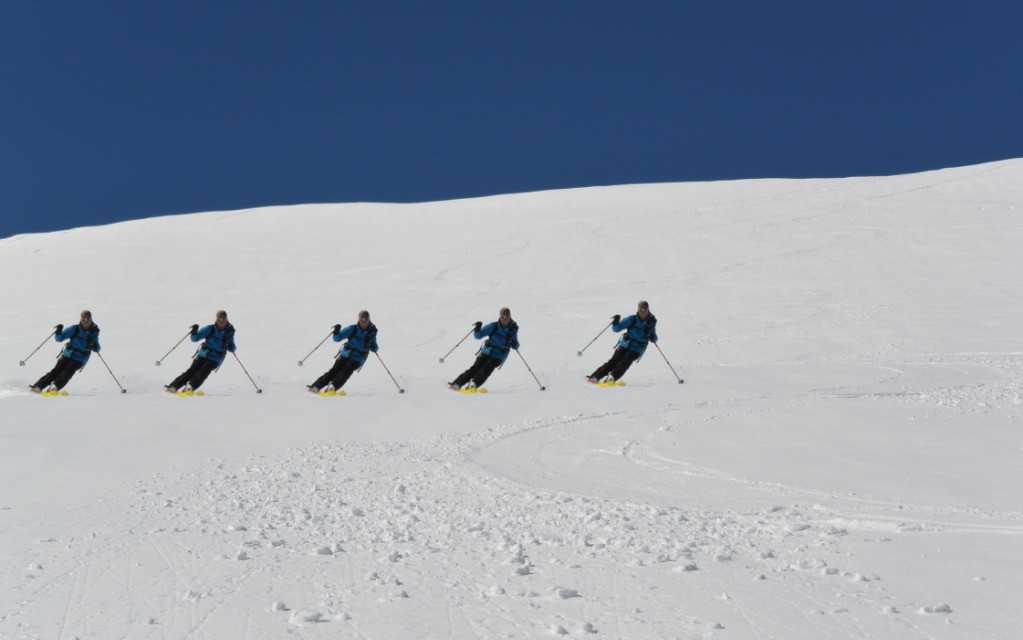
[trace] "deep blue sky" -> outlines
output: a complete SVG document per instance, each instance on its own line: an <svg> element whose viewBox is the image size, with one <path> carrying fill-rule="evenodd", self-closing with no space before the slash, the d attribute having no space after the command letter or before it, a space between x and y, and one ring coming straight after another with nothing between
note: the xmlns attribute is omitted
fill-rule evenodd
<svg viewBox="0 0 1023 640"><path fill-rule="evenodd" d="M737 1L423 2L144 2L0 2L0 237L165 214L294 203L366 201L409 202L590 185L772 177L823 177L894 174L1023 156L1023 1L865 1L745 2Z"/></svg>

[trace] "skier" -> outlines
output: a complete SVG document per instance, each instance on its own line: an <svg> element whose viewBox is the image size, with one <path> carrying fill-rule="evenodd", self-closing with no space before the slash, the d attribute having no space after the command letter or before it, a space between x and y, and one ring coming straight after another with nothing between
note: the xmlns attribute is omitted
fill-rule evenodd
<svg viewBox="0 0 1023 640"><path fill-rule="evenodd" d="M477 359L469 368L448 384L449 389L459 392L466 383L470 383L470 389L480 388L494 370L502 365L509 354L510 349L518 349L520 345L517 337L518 325L511 317L510 309L506 308L500 308L498 321L483 326L481 322L477 321L474 326L474 337L478 340L488 338L478 353Z"/></svg>
<svg viewBox="0 0 1023 640"><path fill-rule="evenodd" d="M343 328L337 323L333 328L333 341L338 342L348 339L335 357L335 364L306 388L311 393L317 394L322 391L329 394L337 393L355 371L360 370L367 358L370 351L377 352L379 347L376 340L377 328L370 320L370 313L366 310L359 310L357 323Z"/></svg>
<svg viewBox="0 0 1023 640"><path fill-rule="evenodd" d="M622 378L633 362L638 361L644 353L649 342L657 343L656 324L656 317L650 313L647 301L639 301L637 313L623 319L617 313L613 318L612 328L614 332L626 331L625 335L620 339L611 358L599 367L587 378L587 383L596 384L608 377L608 381L614 382Z"/></svg>
<svg viewBox="0 0 1023 640"><path fill-rule="evenodd" d="M88 310L83 310L80 315L80 322L72 327L65 329L63 324L56 325L54 336L57 342L68 341L68 345L62 350L53 369L38 380L30 389L31 393L52 392L59 391L66 386L74 374L86 365L92 351L99 352L101 348L98 339L100 328L92 322L92 313Z"/></svg>
<svg viewBox="0 0 1023 640"><path fill-rule="evenodd" d="M199 388L210 374L221 366L228 351L233 353L237 349L234 341L235 327L229 323L226 311L217 310L214 323L200 329L197 324L193 324L190 330L192 343L206 340L199 348L189 368L165 387L165 392L175 394L182 388L185 393L193 392Z"/></svg>

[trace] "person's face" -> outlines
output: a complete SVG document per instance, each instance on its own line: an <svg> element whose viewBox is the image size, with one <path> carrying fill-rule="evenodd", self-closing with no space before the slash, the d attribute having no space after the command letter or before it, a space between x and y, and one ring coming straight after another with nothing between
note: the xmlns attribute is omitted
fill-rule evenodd
<svg viewBox="0 0 1023 640"><path fill-rule="evenodd" d="M216 320L216 326L221 329L225 327L227 323L227 319L223 317L218 317Z"/></svg>
<svg viewBox="0 0 1023 640"><path fill-rule="evenodd" d="M641 320L646 320L649 314L649 312L647 308L641 308L638 310L638 314Z"/></svg>
<svg viewBox="0 0 1023 640"><path fill-rule="evenodd" d="M499 315L499 321L502 326L508 326L510 322L510 315L503 313Z"/></svg>
<svg viewBox="0 0 1023 640"><path fill-rule="evenodd" d="M91 318L87 317L82 317L81 320L81 326L84 328L88 328L91 324Z"/></svg>
<svg viewBox="0 0 1023 640"><path fill-rule="evenodd" d="M365 317L360 317L358 321L359 326L364 329L368 326L369 322L369 318Z"/></svg>

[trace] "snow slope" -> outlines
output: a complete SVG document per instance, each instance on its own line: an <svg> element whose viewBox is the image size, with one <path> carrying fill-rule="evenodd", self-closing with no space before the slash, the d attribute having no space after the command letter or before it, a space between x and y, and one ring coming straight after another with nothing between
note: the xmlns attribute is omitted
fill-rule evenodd
<svg viewBox="0 0 1023 640"><path fill-rule="evenodd" d="M1019 638L1023 587L1023 355L1018 337L1023 306L1023 160L894 177L606 187L411 205L315 205L187 215L0 239L0 638L669 638ZM238 356L265 392L259 396L233 358L208 380L205 398L166 397L159 388L188 365L190 342L154 366L194 322L207 324L217 308L227 309L237 329ZM32 398L24 389L50 367L59 347L51 342L19 368L53 324L73 322L88 307L102 330L103 356L129 393L122 395L97 357L72 381L68 398ZM337 321L347 325L365 307L380 329L381 357L407 392L401 395L376 357L349 382L345 398L312 398L302 387L331 365L332 341L297 366ZM491 321L507 305L521 326L522 354L547 388L543 393L516 355L490 379L488 395L453 395L443 385L471 363L478 344L469 339L442 364L437 362L478 320ZM597 389L582 378L611 354L610 331L577 356L615 313L630 314L641 297L659 318L660 347L686 382L681 386L654 348L629 372L625 388Z"/></svg>

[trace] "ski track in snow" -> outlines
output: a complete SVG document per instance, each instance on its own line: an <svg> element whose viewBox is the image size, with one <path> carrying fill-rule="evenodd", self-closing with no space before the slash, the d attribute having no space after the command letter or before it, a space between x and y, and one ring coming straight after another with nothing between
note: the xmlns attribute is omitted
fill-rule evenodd
<svg viewBox="0 0 1023 640"><path fill-rule="evenodd" d="M51 606L62 637L90 637L83 629L145 637L147 625L160 628L159 637L187 637L199 628L212 638L222 630L244 638L278 637L289 628L301 628L303 637L386 637L393 633L437 637L585 636L600 633L622 638L695 637L726 628L720 620L745 620L744 637L771 637L764 629L789 637L854 637L856 626L847 619L888 610L894 620L910 614L949 615L948 605L916 601L912 593L890 593L882 575L859 570L853 557L842 563L843 542L857 531L867 531L874 543L891 542L883 533L942 532L949 527L907 520L870 522L809 501L747 512L717 513L535 489L464 463L494 444L516 438L557 434L615 414L568 416L486 428L471 433L395 443L337 443L290 449L281 456L257 456L241 466L211 461L203 472L184 478L155 477L136 486L82 531L63 531L20 556L21 571L5 572L22 601L0 618L0 630L17 631L18 617L47 618L34 608ZM660 457L641 442L629 441L621 453L633 464L736 482L751 482ZM821 611L813 590L824 580L844 604ZM652 599L676 613L672 620L648 619L644 614ZM706 605L672 601L673 584L695 592ZM614 585L612 602L588 600L592 591L610 580ZM162 602L140 603L131 597L135 591L170 594ZM752 483L782 496L809 494L813 491ZM131 523L128 531L111 530L105 523ZM416 621L414 629L394 621L404 616ZM1023 525L1001 531L1020 535ZM96 623L96 615L120 620ZM1020 514L996 514L1018 520Z"/></svg>

